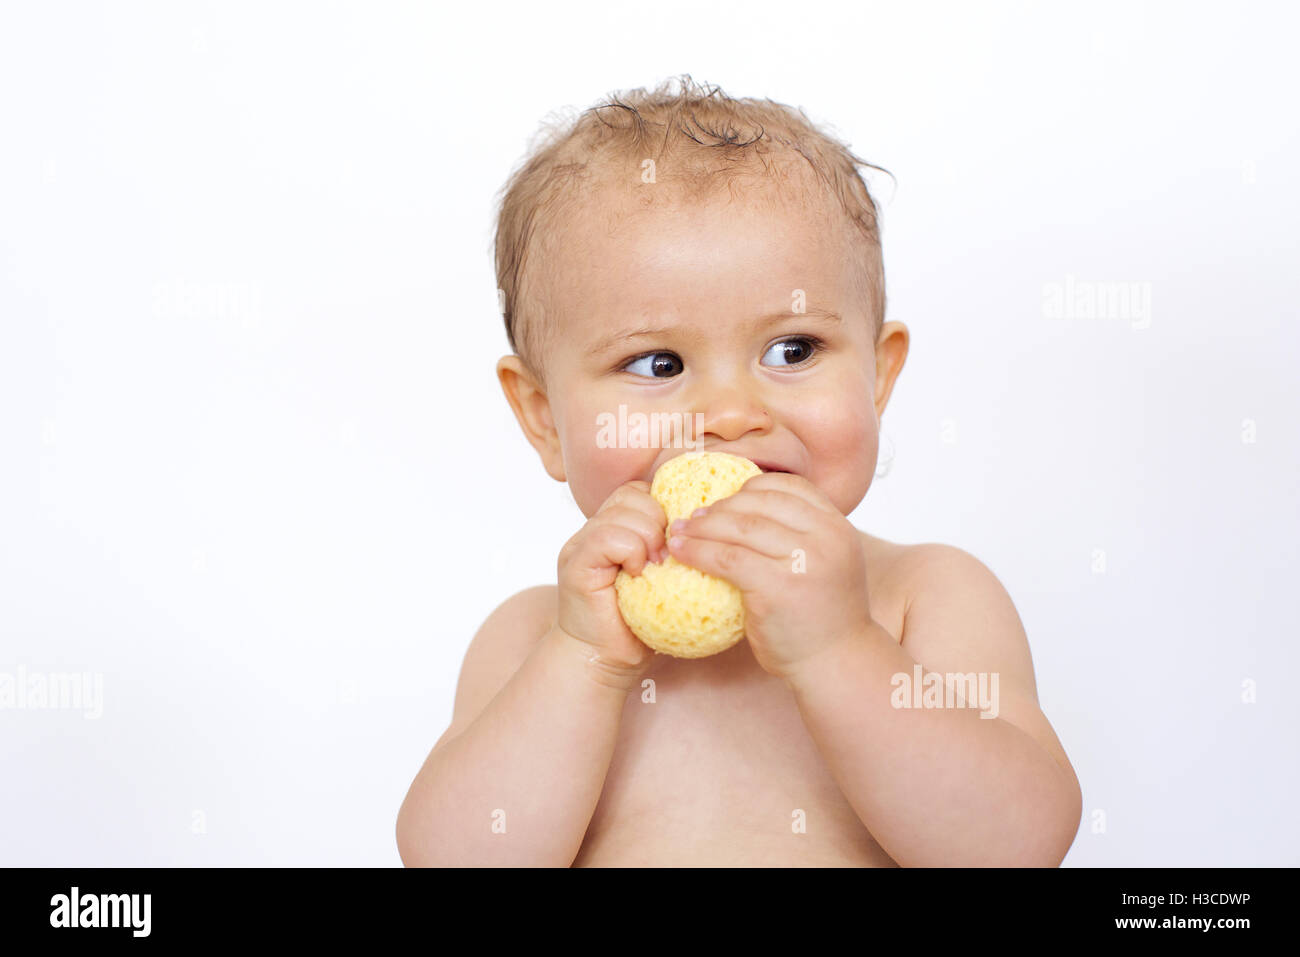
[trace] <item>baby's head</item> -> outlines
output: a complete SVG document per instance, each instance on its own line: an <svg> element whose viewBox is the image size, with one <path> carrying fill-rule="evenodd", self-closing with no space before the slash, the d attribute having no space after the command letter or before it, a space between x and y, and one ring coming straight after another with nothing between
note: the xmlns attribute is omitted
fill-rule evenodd
<svg viewBox="0 0 1300 957"><path fill-rule="evenodd" d="M616 487L634 479L649 481L660 464L690 448L734 452L765 467L804 475L847 515L863 499L875 472L881 416L907 353L908 332L900 322L884 322L885 294L877 209L856 167L869 166L794 110L768 100L732 99L715 88L701 90L683 76L680 87L625 93L550 130L504 187L496 235L496 272L511 354L498 362L498 377L517 418L551 476L567 482L582 512L590 517ZM649 441L638 441L637 422L650 423Z"/></svg>

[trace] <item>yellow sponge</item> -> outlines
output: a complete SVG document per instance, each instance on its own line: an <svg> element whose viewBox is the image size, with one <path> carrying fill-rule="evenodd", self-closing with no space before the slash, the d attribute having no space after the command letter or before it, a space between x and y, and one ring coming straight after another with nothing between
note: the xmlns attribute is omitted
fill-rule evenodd
<svg viewBox="0 0 1300 957"><path fill-rule="evenodd" d="M619 571L615 585L620 611L631 632L653 650L685 659L711 656L734 646L744 635L744 617L741 593L728 582L706 574L669 556L663 563L648 563L638 577ZM689 518L694 510L736 493L748 479L762 470L747 458L725 453L701 452L680 455L663 464L652 479L651 494L664 509L668 524L678 518Z"/></svg>

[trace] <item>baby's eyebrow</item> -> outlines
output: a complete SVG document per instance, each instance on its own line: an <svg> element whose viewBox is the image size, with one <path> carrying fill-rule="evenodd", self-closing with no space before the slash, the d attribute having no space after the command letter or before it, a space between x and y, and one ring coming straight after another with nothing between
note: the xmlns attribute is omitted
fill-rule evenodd
<svg viewBox="0 0 1300 957"><path fill-rule="evenodd" d="M665 337L683 327L675 325L643 327L614 332L599 339L589 351L590 355L600 355L613 348L638 338L652 338ZM836 324L844 321L838 312L813 307L809 307L803 312L781 311L760 316L750 322L750 327L757 330L780 322L792 320L814 320L830 324Z"/></svg>

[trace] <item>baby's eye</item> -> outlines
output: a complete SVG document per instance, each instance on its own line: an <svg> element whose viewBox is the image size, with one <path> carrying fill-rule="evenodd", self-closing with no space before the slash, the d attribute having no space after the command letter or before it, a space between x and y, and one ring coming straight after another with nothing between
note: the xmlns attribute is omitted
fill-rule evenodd
<svg viewBox="0 0 1300 957"><path fill-rule="evenodd" d="M798 337L779 341L772 345L765 354L764 358L774 355L778 361L770 364L777 365L797 365L807 361L818 351L820 344L817 340L807 337Z"/></svg>
<svg viewBox="0 0 1300 957"><path fill-rule="evenodd" d="M649 354L636 358L623 367L623 371L627 371L639 375L658 378L665 378L674 376L681 373L683 366L681 361L674 353L664 352Z"/></svg>

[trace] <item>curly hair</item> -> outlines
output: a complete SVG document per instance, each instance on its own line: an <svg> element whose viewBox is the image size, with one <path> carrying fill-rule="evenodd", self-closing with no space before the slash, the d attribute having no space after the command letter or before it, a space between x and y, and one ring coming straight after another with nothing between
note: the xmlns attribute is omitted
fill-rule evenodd
<svg viewBox="0 0 1300 957"><path fill-rule="evenodd" d="M716 86L695 84L688 73L648 90L642 88L610 94L606 100L575 115L563 112L546 119L529 144L526 155L499 192L493 253L499 302L510 347L536 375L541 375L542 304L524 285L533 278L528 262L546 250L555 223L584 198L612 182L636 182L651 159L656 182L665 182L689 201L726 188L736 195L753 183L763 181L807 194L807 168L815 173L814 190L831 195L855 229L863 267L855 272L857 288L869 306L876 335L883 322L886 300L877 205L859 171L859 166L893 174L852 154L847 145L814 125L803 111L767 99L731 98Z"/></svg>

